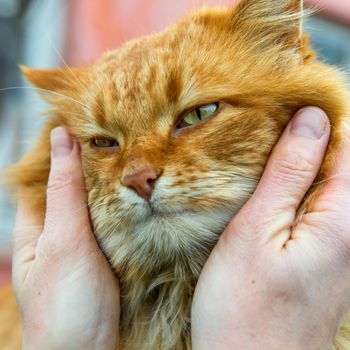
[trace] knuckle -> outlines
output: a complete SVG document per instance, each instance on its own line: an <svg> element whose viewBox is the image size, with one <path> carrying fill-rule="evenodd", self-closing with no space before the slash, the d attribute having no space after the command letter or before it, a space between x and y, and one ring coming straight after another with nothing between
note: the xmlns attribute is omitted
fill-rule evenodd
<svg viewBox="0 0 350 350"><path fill-rule="evenodd" d="M40 226L36 225L28 226L30 225L23 225L15 224L15 225L12 232L12 246L14 250L20 250L27 247L36 241L35 237L38 237L40 233L42 228Z"/></svg>
<svg viewBox="0 0 350 350"><path fill-rule="evenodd" d="M64 188L71 187L73 187L78 184L78 180L74 173L70 170L66 169L62 170L60 170L50 175L50 176L47 188L47 192L49 193L53 193L59 191Z"/></svg>
<svg viewBox="0 0 350 350"><path fill-rule="evenodd" d="M14 251L18 251L27 246L27 242L28 244L26 237L21 235L22 232L18 232L16 228L15 228L13 232L12 243L12 247Z"/></svg>
<svg viewBox="0 0 350 350"><path fill-rule="evenodd" d="M275 168L280 175L283 179L288 178L303 177L312 175L315 170L315 166L313 161L304 155L299 153L293 152L289 152L286 154L282 156L284 157L277 158L275 162Z"/></svg>

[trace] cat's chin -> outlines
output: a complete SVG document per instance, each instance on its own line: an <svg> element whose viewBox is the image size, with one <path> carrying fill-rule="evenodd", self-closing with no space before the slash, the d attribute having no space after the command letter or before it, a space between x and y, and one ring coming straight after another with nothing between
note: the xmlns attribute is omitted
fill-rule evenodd
<svg viewBox="0 0 350 350"><path fill-rule="evenodd" d="M151 270L162 270L162 266L175 266L180 261L186 264L191 260L199 271L219 237L233 216L240 208L245 198L237 196L215 204L208 197L208 201L202 200L201 205L193 206L186 198L165 196L165 192L157 191L152 196L152 200L146 201L127 188L120 188L118 192L118 200L109 202L107 206L90 205L90 212L96 236L103 251L117 272L131 266L144 265Z"/></svg>
<svg viewBox="0 0 350 350"><path fill-rule="evenodd" d="M178 218L182 216L192 216L197 214L192 210L185 210L187 209L172 211L164 211L156 209L155 209L151 207L149 216L148 217L145 221L154 220L160 220Z"/></svg>
<svg viewBox="0 0 350 350"><path fill-rule="evenodd" d="M197 212L182 210L172 212L153 210L148 211L147 215L143 212L143 221L139 215L138 220L130 216L130 221L126 224L127 218L123 218L124 222L123 226L111 221L109 227L118 227L113 232L109 231L104 231L102 227L96 230L96 235L104 252L114 267L116 267L126 261L131 259L136 261L139 256L147 257L151 260L162 262L167 259L170 264L172 259L176 260L179 255L186 256L190 259L200 256L200 260L206 259L207 256L220 235L232 217L232 208L224 207L217 210L208 212Z"/></svg>

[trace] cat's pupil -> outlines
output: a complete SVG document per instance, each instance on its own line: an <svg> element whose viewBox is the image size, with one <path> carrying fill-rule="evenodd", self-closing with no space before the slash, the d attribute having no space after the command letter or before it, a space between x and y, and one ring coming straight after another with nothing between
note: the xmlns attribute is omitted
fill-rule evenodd
<svg viewBox="0 0 350 350"><path fill-rule="evenodd" d="M185 116L182 121L177 127L178 128L183 128L189 126L195 125L211 117L217 111L218 107L218 103L211 103L213 104L204 105L193 110L187 114Z"/></svg>
<svg viewBox="0 0 350 350"><path fill-rule="evenodd" d="M214 114L218 108L218 104L217 103L213 103L208 105L202 106L196 109L195 112L196 115L200 121L204 120L208 118Z"/></svg>

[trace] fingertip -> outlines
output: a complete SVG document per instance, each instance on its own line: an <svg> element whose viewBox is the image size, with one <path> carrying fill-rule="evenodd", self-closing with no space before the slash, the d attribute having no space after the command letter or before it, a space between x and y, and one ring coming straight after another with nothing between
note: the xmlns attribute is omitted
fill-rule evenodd
<svg viewBox="0 0 350 350"><path fill-rule="evenodd" d="M261 179L253 196L254 197L262 196L266 201L270 203L268 209L273 216L277 212L285 211L291 209L296 210L313 182L319 170L325 155L330 134L330 125L328 117L324 111L316 107L304 107L296 113L286 128L280 139L274 148L268 161Z"/></svg>
<svg viewBox="0 0 350 350"><path fill-rule="evenodd" d="M58 158L69 156L72 152L74 148L75 143L73 139L68 133L65 129L64 127L57 127L51 130L51 149L52 157L53 159Z"/></svg>
<svg viewBox="0 0 350 350"><path fill-rule="evenodd" d="M46 199L45 232L55 232L61 229L70 222L74 221L78 225L81 220L85 220L86 213L80 208L86 208L87 202L84 180L81 164L80 151L79 143L72 137L68 133L63 127L57 127L51 131L51 145L52 149L51 156L51 164L46 193ZM84 212L79 220L75 220L74 212Z"/></svg>
<svg viewBox="0 0 350 350"><path fill-rule="evenodd" d="M319 140L326 134L330 127L330 123L328 118L326 114L322 109L315 107L304 107L297 112L293 118L290 124L290 129L291 133L295 136L302 137L309 139Z"/></svg>

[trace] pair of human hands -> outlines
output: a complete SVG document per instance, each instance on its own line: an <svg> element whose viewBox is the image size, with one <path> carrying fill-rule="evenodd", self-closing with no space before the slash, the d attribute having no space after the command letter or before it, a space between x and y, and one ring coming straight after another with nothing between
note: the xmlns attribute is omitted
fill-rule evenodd
<svg viewBox="0 0 350 350"><path fill-rule="evenodd" d="M273 151L257 189L249 200L232 220L222 235L204 267L197 285L192 304L192 349L309 349L322 349L329 345L349 308L350 284L350 218L348 214L350 209L350 141L345 137L344 148L339 154L331 177L312 209L296 227L292 227L298 206L314 180L324 157L330 134L328 117L319 109L310 107L299 111L289 124ZM119 314L119 285L94 238L89 219L78 145L62 128L56 128L51 134L52 158L47 193L47 209L44 227L40 226L24 202L20 199L14 232L13 283L22 318L24 334L23 343L24 349L116 349L118 342Z"/></svg>

